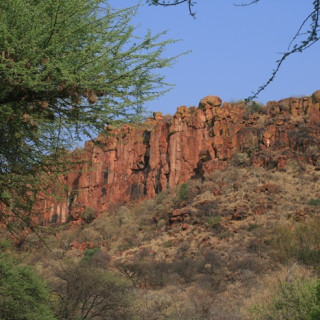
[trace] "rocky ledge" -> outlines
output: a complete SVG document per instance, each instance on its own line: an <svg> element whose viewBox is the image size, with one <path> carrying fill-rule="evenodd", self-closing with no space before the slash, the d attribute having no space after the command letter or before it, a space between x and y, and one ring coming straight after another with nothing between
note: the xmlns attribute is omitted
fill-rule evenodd
<svg viewBox="0 0 320 320"><path fill-rule="evenodd" d="M224 169L232 159L238 156L238 161L249 162L249 165L262 166L284 170L289 159L294 157L298 161L307 161L315 166L316 171L320 166L320 89L308 97L284 99L278 102L272 101L263 106L254 103L248 106L245 102L231 103L223 103L218 96L209 96L202 99L197 107L180 106L174 116L156 113L141 126L124 125L119 128L108 126L96 140L87 142L82 150L73 151L73 159L82 159L81 164L76 164L71 172L60 178L64 187L59 200L46 199L39 202L39 210L42 224L63 223L71 219L77 222L84 213L95 215L126 202L155 197L156 194L167 188L173 188L193 177L201 177L207 173Z"/></svg>

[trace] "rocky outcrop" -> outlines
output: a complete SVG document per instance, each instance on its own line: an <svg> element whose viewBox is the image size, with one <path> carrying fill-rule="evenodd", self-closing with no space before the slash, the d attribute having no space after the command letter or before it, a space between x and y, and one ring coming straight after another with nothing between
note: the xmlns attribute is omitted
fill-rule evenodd
<svg viewBox="0 0 320 320"><path fill-rule="evenodd" d="M94 214L98 214L124 202L153 197L166 188L172 188L185 182L192 177L200 177L207 173L225 168L234 154L238 153L247 154L253 165L275 167L284 171L287 161L292 157L308 161L316 166L320 164L319 146L320 140L320 90L309 97L284 99L278 102L271 101L264 108L254 104L248 107L244 102L222 104L221 99L215 96L209 96L202 99L198 108L181 106L173 116L156 113L141 126L124 125L120 128L109 127L94 141L87 142L83 150L74 151L73 158L83 160L81 164L77 164L71 172L61 178L64 189L59 200L42 200L40 204L44 224L52 222L63 223L70 219L77 220L90 209Z"/></svg>

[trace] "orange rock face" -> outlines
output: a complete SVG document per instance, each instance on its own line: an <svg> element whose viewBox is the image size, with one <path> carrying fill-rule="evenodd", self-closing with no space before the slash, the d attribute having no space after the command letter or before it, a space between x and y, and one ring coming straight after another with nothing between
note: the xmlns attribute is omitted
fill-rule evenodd
<svg viewBox="0 0 320 320"><path fill-rule="evenodd" d="M113 207L125 202L154 197L158 193L167 188L173 188L193 177L200 177L204 174L225 168L233 155L239 152L248 154L253 165L275 167L284 170L288 159L293 156L304 154L311 146L319 149L320 135L320 91L316 91L311 97L285 99L278 102L271 102L259 113L250 113L243 102L235 104L226 103L222 105L220 97L209 96L202 99L198 108L181 106L174 116L164 116L160 113L154 113L154 117L149 119L140 127L125 125L120 128L109 127L96 140L100 143L87 142L83 150L74 152L74 158L84 160L82 165L76 165L73 171L62 177L65 189L59 201L44 200L39 204L44 224L52 222L63 223L69 219L78 220L87 208L93 208L96 215ZM307 160L320 163L320 157L312 153ZM273 155L278 151L278 157Z"/></svg>

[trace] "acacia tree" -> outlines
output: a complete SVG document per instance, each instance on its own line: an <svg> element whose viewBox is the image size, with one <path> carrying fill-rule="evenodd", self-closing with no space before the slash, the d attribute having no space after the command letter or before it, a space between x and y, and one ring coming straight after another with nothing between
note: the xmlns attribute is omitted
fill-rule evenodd
<svg viewBox="0 0 320 320"><path fill-rule="evenodd" d="M60 158L76 139L94 135L114 120L136 121L143 112L143 103L164 93L168 88L162 75L157 74L157 70L171 65L176 58L163 58L162 54L168 44L174 42L169 40L161 40L163 33L155 35L148 33L143 37L136 37L134 33L135 29L130 22L138 7L114 10L108 5L108 1L99 0L5 0L0 2L0 220L9 226L7 216L8 212L13 213L25 223L29 221L25 214L19 212L30 212L38 191L45 188L45 172L61 172L61 165L66 161Z"/></svg>
<svg viewBox="0 0 320 320"><path fill-rule="evenodd" d="M130 298L131 288L127 282L110 272L100 268L88 267L88 265L79 263L81 264L71 264L56 272L57 277L52 285L53 293L55 297L54 301L54 305L57 315L60 320L71 320L76 319L83 320L106 319L118 320L133 319L130 316Z"/></svg>
<svg viewBox="0 0 320 320"><path fill-rule="evenodd" d="M262 85L255 91L245 100L248 102L258 97L258 96L275 78L279 70L286 59L293 54L302 52L312 46L320 40L320 22L319 18L320 14L320 0L312 0L312 9L302 22L291 39L288 46L287 51L281 54L280 59L276 61L276 65L270 76L266 82ZM192 7L197 3L192 0L147 0L147 3L151 5L164 6L166 7L179 5L186 4L189 10L189 14L193 17L195 17L195 12ZM262 0L252 0L247 2L236 3L235 6L243 7L255 4L262 2Z"/></svg>

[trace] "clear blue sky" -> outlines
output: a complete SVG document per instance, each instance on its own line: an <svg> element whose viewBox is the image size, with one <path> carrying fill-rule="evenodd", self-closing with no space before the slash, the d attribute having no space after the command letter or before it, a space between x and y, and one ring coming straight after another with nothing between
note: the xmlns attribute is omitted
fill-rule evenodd
<svg viewBox="0 0 320 320"><path fill-rule="evenodd" d="M149 29L154 33L158 33L164 30L168 30L167 37L173 39L182 39L183 41L172 45L167 51L167 55L172 56L184 51L193 50L188 55L182 56L174 66L161 72L166 75L166 81L176 85L169 93L156 100L150 102L145 106L150 110L173 114L179 105L197 106L200 99L205 96L211 94L220 96L223 101L232 101L248 97L256 89L267 80L275 66L275 61L280 58L280 52L286 51L288 44L303 20L312 9L312 0L262 0L257 4L246 7L236 7L232 4L246 2L239 0L199 0L194 9L196 13L196 20L189 16L187 6L183 5L167 8L148 6L143 3L132 23L139 26L137 32L143 32ZM301 54L297 54L288 58L275 79L256 100L265 103L270 100L277 100L291 96L309 95L320 88L320 71L319 54L320 44L318 43ZM109 3L116 8L126 7L138 4L137 0L110 0Z"/></svg>

